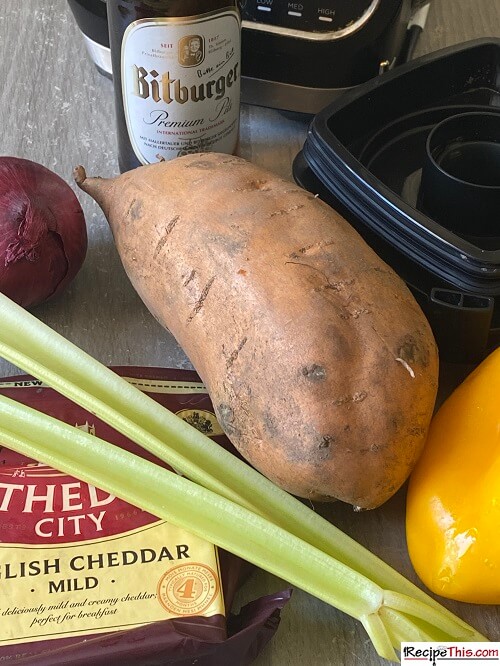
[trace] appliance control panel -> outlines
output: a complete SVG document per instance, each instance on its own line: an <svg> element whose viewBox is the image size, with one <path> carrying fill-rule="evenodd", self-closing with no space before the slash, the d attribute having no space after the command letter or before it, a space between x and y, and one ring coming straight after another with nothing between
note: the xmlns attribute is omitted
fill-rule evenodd
<svg viewBox="0 0 500 666"><path fill-rule="evenodd" d="M381 0L240 0L243 23L244 27L254 29L319 39L328 39L344 37L356 31L368 22L376 10Z"/></svg>

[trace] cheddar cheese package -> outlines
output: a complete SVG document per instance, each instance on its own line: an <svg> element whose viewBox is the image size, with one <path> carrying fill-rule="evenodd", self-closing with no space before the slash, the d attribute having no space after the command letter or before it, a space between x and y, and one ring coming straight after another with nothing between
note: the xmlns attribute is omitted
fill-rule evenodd
<svg viewBox="0 0 500 666"><path fill-rule="evenodd" d="M279 623L280 611L290 595L287 591L256 600L234 616L230 614L234 593L251 568L243 562L209 543L84 482L2 447L0 451L0 662L44 666L63 664L189 665L195 662L199 666L242 666L250 663L272 636ZM119 367L116 372L226 448L232 449L216 419L205 388L193 371L152 368ZM0 393L160 464L164 464L95 417L31 376L18 376L0 380Z"/></svg>

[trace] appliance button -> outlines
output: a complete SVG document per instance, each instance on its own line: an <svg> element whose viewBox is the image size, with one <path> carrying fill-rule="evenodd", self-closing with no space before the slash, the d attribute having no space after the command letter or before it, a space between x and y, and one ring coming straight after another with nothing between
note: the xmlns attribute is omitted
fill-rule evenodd
<svg viewBox="0 0 500 666"><path fill-rule="evenodd" d="M268 15L272 12L273 8L273 0L256 0L256 6L257 14L260 12L267 13Z"/></svg>
<svg viewBox="0 0 500 666"><path fill-rule="evenodd" d="M288 12L287 12L289 16L298 17L302 17L303 13L304 6L302 3L294 2L288 2Z"/></svg>
<svg viewBox="0 0 500 666"><path fill-rule="evenodd" d="M328 7L318 7L317 11L318 15L318 19L324 21L333 21L334 16L335 18L336 11L335 9Z"/></svg>

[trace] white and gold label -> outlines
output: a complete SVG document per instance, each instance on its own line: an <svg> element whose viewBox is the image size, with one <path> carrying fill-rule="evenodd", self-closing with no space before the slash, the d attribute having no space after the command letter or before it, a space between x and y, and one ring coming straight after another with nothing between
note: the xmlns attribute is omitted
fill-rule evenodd
<svg viewBox="0 0 500 666"><path fill-rule="evenodd" d="M168 160L178 156L198 152L214 152L233 153L238 139L240 102L240 18L238 12L230 9L193 18L167 18L141 19L130 24L125 32L122 44L122 84L125 118L131 143L138 160L143 164L154 163L161 159Z"/></svg>

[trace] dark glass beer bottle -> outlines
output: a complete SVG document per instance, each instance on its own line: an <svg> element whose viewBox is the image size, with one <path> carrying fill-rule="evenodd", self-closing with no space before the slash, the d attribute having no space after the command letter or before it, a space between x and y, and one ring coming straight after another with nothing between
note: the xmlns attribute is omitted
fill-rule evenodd
<svg viewBox="0 0 500 666"><path fill-rule="evenodd" d="M207 151L233 153L236 147L239 132L241 23L237 0L107 0L114 85L120 170L124 171L163 159L168 160L184 154Z"/></svg>

